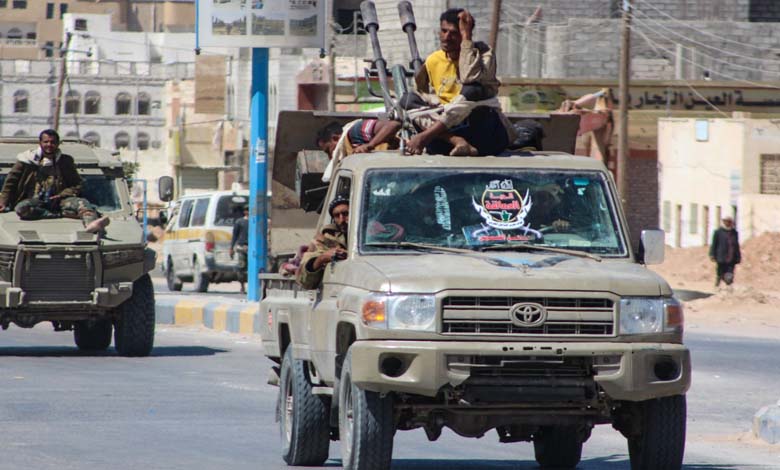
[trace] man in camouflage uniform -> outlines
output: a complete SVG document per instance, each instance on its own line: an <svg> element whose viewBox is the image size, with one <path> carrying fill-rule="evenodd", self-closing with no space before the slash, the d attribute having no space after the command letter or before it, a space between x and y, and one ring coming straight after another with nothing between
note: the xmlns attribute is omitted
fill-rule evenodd
<svg viewBox="0 0 780 470"><path fill-rule="evenodd" d="M60 136L52 128L41 132L39 136L39 148L20 153L17 157L17 161L7 175L0 194L0 212L13 209L22 220L36 220L48 218L82 218L86 231L94 233L102 232L109 222L108 217L99 218L96 208L86 199L78 197L81 189L81 180L72 157L59 151Z"/></svg>
<svg viewBox="0 0 780 470"><path fill-rule="evenodd" d="M323 227L319 234L311 243L308 250L303 256L298 274L298 281L304 289L316 289L321 285L325 267L333 261L347 259L347 237L349 214L349 201L342 196L337 196L330 204L328 209L333 222Z"/></svg>

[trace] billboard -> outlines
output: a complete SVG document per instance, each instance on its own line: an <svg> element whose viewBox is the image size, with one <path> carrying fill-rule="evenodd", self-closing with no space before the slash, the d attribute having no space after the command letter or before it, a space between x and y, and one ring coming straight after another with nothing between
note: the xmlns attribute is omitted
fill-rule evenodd
<svg viewBox="0 0 780 470"><path fill-rule="evenodd" d="M197 31L200 47L296 47L323 48L325 33L325 0L197 0Z"/></svg>

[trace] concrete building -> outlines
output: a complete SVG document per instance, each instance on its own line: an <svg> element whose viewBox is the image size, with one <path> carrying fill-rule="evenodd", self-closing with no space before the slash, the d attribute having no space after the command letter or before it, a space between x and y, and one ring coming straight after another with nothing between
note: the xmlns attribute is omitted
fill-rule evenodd
<svg viewBox="0 0 780 470"><path fill-rule="evenodd" d="M0 0L0 59L23 59L32 60L56 57L63 44L64 30L64 19L67 14L92 14L109 15L112 31L151 32L194 32L195 8L195 0L59 0L55 1L37 0Z"/></svg>
<svg viewBox="0 0 780 470"><path fill-rule="evenodd" d="M734 113L734 118L700 119L663 118L659 120L658 147L661 227L666 231L667 244L677 247L702 246L710 243L713 230L718 227L720 219L727 215L733 216L742 239L747 239L765 232L780 231L780 139L780 129L774 119L752 119L744 113Z"/></svg>

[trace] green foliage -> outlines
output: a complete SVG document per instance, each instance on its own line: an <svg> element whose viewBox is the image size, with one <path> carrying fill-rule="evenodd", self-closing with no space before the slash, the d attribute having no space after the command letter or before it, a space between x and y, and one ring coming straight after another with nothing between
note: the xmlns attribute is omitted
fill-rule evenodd
<svg viewBox="0 0 780 470"><path fill-rule="evenodd" d="M124 161L122 162L124 175L127 180L134 178L140 166L139 162Z"/></svg>

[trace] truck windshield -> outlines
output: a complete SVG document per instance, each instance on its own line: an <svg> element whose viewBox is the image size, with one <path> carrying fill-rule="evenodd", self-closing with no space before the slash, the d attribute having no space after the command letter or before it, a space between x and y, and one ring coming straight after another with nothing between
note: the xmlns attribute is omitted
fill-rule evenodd
<svg viewBox="0 0 780 470"><path fill-rule="evenodd" d="M471 170L453 169L419 170L419 169L370 170L366 177L359 236L362 251L385 251L392 248L394 242L401 242L479 250L500 244L515 245L529 244L570 249L601 255L625 256L626 250L605 176L599 172L522 169ZM397 249L405 249L404 243L398 243Z"/></svg>
<svg viewBox="0 0 780 470"><path fill-rule="evenodd" d="M125 185L124 180L118 179L100 174L82 174L82 185L81 192L79 196L86 199L97 207L98 211L102 213L116 211L121 209L121 202L117 190L116 185L118 181ZM3 185L6 175L0 175L0 187Z"/></svg>

